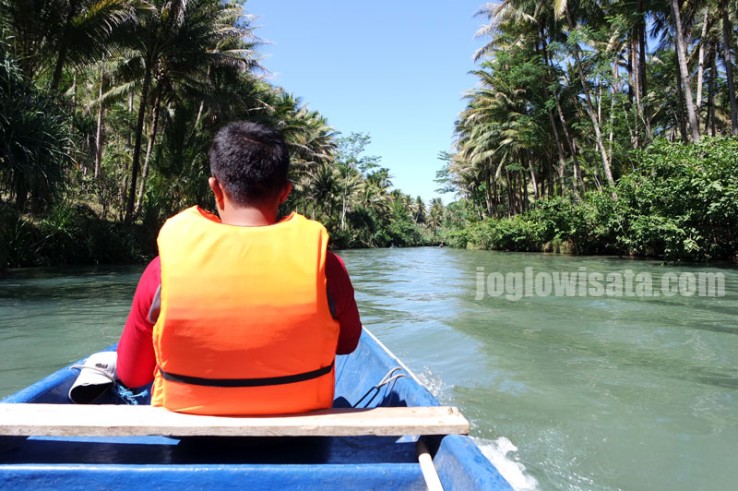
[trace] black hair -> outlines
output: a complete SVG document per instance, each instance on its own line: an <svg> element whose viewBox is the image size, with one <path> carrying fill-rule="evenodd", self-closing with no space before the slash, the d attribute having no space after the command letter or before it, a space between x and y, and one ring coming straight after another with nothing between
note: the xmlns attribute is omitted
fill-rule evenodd
<svg viewBox="0 0 738 491"><path fill-rule="evenodd" d="M258 204L269 198L276 197L286 184L289 167L289 156L284 139L280 133L259 123L241 121L228 124L217 133L209 151L209 156L211 173L222 185L232 200L240 206Z"/></svg>

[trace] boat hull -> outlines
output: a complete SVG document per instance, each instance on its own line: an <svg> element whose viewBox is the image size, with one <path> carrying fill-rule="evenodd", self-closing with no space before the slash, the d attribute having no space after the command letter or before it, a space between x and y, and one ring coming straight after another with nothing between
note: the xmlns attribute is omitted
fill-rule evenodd
<svg viewBox="0 0 738 491"><path fill-rule="evenodd" d="M30 489L74 490L147 488L160 490L179 489L305 489L426 489L426 485L417 461L415 437L321 437L279 438L193 437L179 439L157 436L142 437L89 438L75 437L0 437L0 486L3 490ZM336 363L336 406L434 406L440 403L412 374L403 364L366 330L356 351L350 355L338 357ZM510 486L468 436L451 435L442 437L430 437L426 440L445 490L510 490ZM67 403L67 392L78 372L68 367L3 400L9 403ZM380 388L372 388L393 369L395 378Z"/></svg>

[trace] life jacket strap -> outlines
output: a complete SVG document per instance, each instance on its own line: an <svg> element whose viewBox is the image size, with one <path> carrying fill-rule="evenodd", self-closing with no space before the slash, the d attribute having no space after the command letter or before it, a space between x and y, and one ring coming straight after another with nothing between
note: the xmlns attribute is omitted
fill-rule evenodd
<svg viewBox="0 0 738 491"><path fill-rule="evenodd" d="M257 387L290 384L310 380L330 373L335 365L333 360L330 365L312 371L291 375L275 377L237 379L223 379L205 378L174 374L158 368L161 375L164 379L168 381L193 385L215 387Z"/></svg>

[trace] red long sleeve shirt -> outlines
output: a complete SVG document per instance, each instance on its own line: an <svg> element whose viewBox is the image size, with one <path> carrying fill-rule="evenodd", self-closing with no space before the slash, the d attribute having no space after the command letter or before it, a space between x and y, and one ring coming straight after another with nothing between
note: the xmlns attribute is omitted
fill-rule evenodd
<svg viewBox="0 0 738 491"><path fill-rule="evenodd" d="M140 278L134 297L131 309L123 330L117 349L117 376L123 384L129 387L141 387L153 381L156 364L153 342L153 323L149 315L157 290L161 283L161 270L159 256L150 262ZM329 293L332 300L333 313L340 326L337 354L349 354L356 348L361 334L361 323L357 306L354 297L354 291L347 270L341 258L328 251L326 259L326 275Z"/></svg>

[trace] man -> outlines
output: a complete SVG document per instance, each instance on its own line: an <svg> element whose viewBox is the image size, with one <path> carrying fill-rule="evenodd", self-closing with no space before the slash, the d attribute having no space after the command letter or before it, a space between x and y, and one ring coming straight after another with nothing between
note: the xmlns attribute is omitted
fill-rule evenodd
<svg viewBox="0 0 738 491"><path fill-rule="evenodd" d="M241 122L229 124L217 134L209 154L212 177L208 178L220 218L194 206L169 219L158 235L159 257L152 261L142 275L118 346L117 377L128 387L144 386L153 380L152 404L176 411L199 414L246 415L295 413L332 406L335 355L353 352L362 330L349 276L341 259L326 250L328 237L323 226L294 213L277 222L278 207L285 202L292 188L288 178L289 157L283 139L277 132L255 123Z"/></svg>

